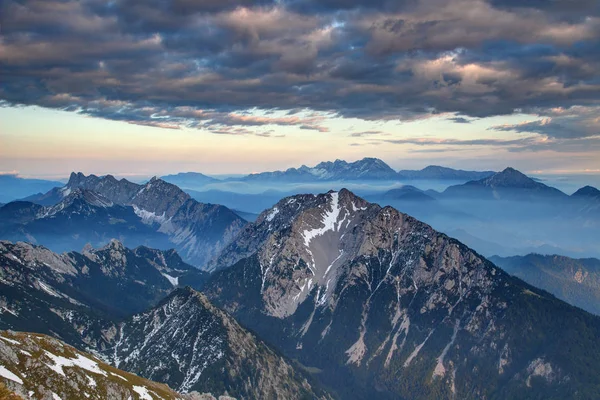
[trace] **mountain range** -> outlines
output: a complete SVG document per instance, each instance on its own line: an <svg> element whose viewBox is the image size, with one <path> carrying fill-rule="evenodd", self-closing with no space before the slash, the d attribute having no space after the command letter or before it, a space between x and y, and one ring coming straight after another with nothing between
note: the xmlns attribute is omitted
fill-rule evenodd
<svg viewBox="0 0 600 400"><path fill-rule="evenodd" d="M600 320L561 301L509 275L459 242L392 208L369 203L345 190L315 196L301 195L284 199L245 228L210 266L214 271L204 289L208 297L287 355L318 373L319 378L339 398L364 398L375 395L378 399L481 398L565 398L575 396L591 399L600 388L600 381L592 371L598 371Z"/></svg>
<svg viewBox="0 0 600 400"><path fill-rule="evenodd" d="M104 243L112 237L120 238L130 246L145 245L161 248L175 247L186 261L200 267L215 255L225 244L231 240L246 222L229 208L220 205L201 203L195 200L176 186L155 177L142 186L124 179L118 180L110 175L102 177L72 173L67 185L23 202L14 202L0 208L0 215L12 215L1 220L0 229L4 237L11 240L28 240L47 245L59 251L65 250L61 245L79 249L81 242L97 245Z"/></svg>
<svg viewBox="0 0 600 400"><path fill-rule="evenodd" d="M226 393L240 398L307 399L328 398L325 394L314 389L299 371L251 333L244 329L228 314L212 305L204 295L188 287L175 290L155 308L132 317L119 324L113 340L114 345L102 353L114 365L142 376L165 383L185 393L196 390Z"/></svg>
<svg viewBox="0 0 600 400"><path fill-rule="evenodd" d="M550 292L558 298L596 315L600 315L600 260L593 258L577 259L556 255L551 256L536 254L531 254L524 256L500 257L494 256L489 259L507 272L535 286Z"/></svg>
<svg viewBox="0 0 600 400"><path fill-rule="evenodd" d="M347 190L285 197L248 224L226 207L199 203L175 186L155 177L143 185L113 178L72 174L68 184L43 197L59 199L55 204L42 205L31 202L12 202L0 208L2 225L6 236L16 231L27 240L41 223L55 235L88 237L103 231L107 242L101 246L85 246L82 251L58 254L44 247L23 242L0 241L0 328L48 334L100 358L116 367L168 385L180 393L195 391L249 398L439 399L522 398L593 398L600 389L598 376L600 353L600 319L512 276L458 241L393 208L369 202ZM145 246L128 249L121 241L107 239L112 225L116 232L147 228L150 239L162 237L184 251L196 241L175 242L174 232L195 232L193 238L216 237L202 261L203 273L173 250L155 250ZM480 180L482 197L499 202L522 198L504 190L509 187L525 190L523 198L549 199L556 195L510 169ZM408 186L389 193L389 197L438 209L444 199ZM586 188L576 196L559 196L560 201L597 201L592 189ZM593 281L591 268L567 272L583 282ZM239 220L235 233L229 227Z"/></svg>

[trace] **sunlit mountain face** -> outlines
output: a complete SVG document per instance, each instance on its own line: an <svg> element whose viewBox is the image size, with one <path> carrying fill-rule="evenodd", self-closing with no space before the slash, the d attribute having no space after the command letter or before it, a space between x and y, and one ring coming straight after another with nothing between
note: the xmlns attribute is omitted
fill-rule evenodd
<svg viewBox="0 0 600 400"><path fill-rule="evenodd" d="M203 0L6 0L0 3L0 340L0 399L99 399L154 400L314 399L451 400L501 399L596 400L600 391L600 2L589 0L412 0Z"/></svg>

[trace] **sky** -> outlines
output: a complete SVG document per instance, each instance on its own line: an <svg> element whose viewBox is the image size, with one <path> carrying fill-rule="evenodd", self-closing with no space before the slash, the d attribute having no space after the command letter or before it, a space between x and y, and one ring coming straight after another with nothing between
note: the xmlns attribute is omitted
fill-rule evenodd
<svg viewBox="0 0 600 400"><path fill-rule="evenodd" d="M15 173L28 177L63 178L71 171L122 176L147 176L189 171L217 174L247 173L316 164L325 160L379 157L396 169L419 168L432 164L468 169L499 170L509 165L532 174L600 174L600 2L593 0L257 0L110 0L3 0L0 6L0 173Z"/></svg>

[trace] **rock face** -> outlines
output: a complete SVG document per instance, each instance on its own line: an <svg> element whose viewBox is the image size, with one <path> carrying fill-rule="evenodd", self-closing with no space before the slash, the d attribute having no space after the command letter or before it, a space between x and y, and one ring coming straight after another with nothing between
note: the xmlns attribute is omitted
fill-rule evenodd
<svg viewBox="0 0 600 400"><path fill-rule="evenodd" d="M244 329L230 316L210 303L204 295L189 288L183 288L175 291L155 308L132 317L120 325L114 339L114 347L107 349L103 354L116 366L148 378L167 383L181 392L199 390L220 393L226 392L236 397L250 399L311 399L322 397L292 366L249 332Z"/></svg>
<svg viewBox="0 0 600 400"><path fill-rule="evenodd" d="M88 214L93 215L96 222L104 226L104 230L97 230L100 241L107 241L106 237L109 232L114 235L108 237L124 238L134 246L142 244L153 247L164 248L175 247L184 260L200 268L229 242L246 222L227 207L218 205L199 203L176 186L160 179L154 178L144 185L135 184L124 179L118 180L110 175L100 177L93 175L86 176L81 173L72 173L69 181L66 186L44 197L44 203L49 198L61 197L61 201L48 209L70 211L68 215L72 220L75 214L65 203L75 192L93 207L102 206L113 213L118 209L120 213L117 217L111 214L104 216L100 209ZM43 210L40 215L48 219ZM78 228L85 232L85 225ZM60 232L52 232L55 238ZM130 230L135 227L135 236ZM6 229L14 230L14 226Z"/></svg>
<svg viewBox="0 0 600 400"><path fill-rule="evenodd" d="M158 399L171 400L193 399L177 393L165 385L150 381L124 371L119 370L104 363L90 354L84 353L55 339L44 335L29 333L20 333L9 331L0 331L0 381L19 398L54 399L72 400L79 399L104 399L119 400L138 399L151 400Z"/></svg>
<svg viewBox="0 0 600 400"><path fill-rule="evenodd" d="M226 247L211 267L216 270L205 289L207 296L290 357L319 372L316 376L342 398L367 398L374 395L381 399L409 398L414 399L452 398L463 399L496 398L570 398L576 393L582 398L591 398L600 388L598 375L600 346L594 338L600 334L600 320L510 276L459 242L435 231L430 227L389 207L381 208L343 190L315 196L303 195L284 199L245 228L235 241ZM593 370L582 365L594 365Z"/></svg>
<svg viewBox="0 0 600 400"><path fill-rule="evenodd" d="M510 274L519 278L536 287L546 290L560 299L594 314L600 315L600 260L594 258L578 259L555 255L549 256L534 254L524 256L502 257L493 256L489 259Z"/></svg>
<svg viewBox="0 0 600 400"><path fill-rule="evenodd" d="M133 250L127 249L117 240L100 249L86 248L83 253L72 252L59 255L43 247L21 242L15 244L0 240L0 328L40 332L55 335L72 344L82 348L90 347L102 348L108 339L99 332L114 320L146 309L156 304L176 286L189 284L199 288L207 278L206 274L183 262L174 251L161 251L141 247Z"/></svg>

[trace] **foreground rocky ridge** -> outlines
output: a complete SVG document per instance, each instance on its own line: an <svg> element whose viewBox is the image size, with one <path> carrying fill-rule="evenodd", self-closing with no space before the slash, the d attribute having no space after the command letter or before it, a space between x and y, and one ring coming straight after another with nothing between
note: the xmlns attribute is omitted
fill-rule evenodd
<svg viewBox="0 0 600 400"><path fill-rule="evenodd" d="M600 347L595 339L600 333L600 320L510 276L459 242L390 207L381 208L343 190L317 196L303 195L284 199L248 226L211 266L216 270L206 287L207 296L286 354L319 372L317 376L343 398L364 398L376 393L378 398L462 398L593 398L600 388L598 375Z"/></svg>
<svg viewBox="0 0 600 400"><path fill-rule="evenodd" d="M180 394L172 390L166 385L150 381L110 366L90 354L84 353L53 338L41 334L0 331L0 382L13 393L14 398L25 399L47 399L78 400L84 398L100 400L128 400L132 399L149 400L217 400L213 395L200 393ZM227 396L221 396L218 400L236 400Z"/></svg>

